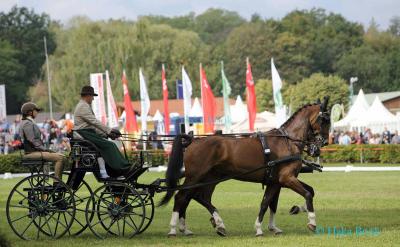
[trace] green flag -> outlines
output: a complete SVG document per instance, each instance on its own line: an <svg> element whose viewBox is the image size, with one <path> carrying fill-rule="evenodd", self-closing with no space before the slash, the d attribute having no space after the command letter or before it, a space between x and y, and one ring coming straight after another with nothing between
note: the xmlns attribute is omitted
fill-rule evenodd
<svg viewBox="0 0 400 247"><path fill-rule="evenodd" d="M225 75L223 65L223 61L221 61L221 68L222 86L222 92L224 100L224 106L225 128L227 132L230 132L231 126L232 125L231 121L231 117L229 100L229 96L231 92L231 88L228 80Z"/></svg>

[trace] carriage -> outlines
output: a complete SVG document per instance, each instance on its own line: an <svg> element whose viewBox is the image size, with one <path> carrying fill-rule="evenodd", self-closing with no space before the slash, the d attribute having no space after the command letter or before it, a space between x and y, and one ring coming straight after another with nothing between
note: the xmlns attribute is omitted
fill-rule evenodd
<svg viewBox="0 0 400 247"><path fill-rule="evenodd" d="M156 164L151 164L151 151L139 151L131 161L134 167L129 174L117 178L113 177L103 178L100 174L97 158L101 155L96 146L89 141L80 139L70 139L71 151L69 157L72 167L70 173L63 173L62 181L52 175L45 172L47 165L43 159L21 159L21 165L30 169L31 175L19 181L11 191L6 204L6 213L8 222L13 231L21 238L27 240L43 238L59 238L65 235L78 235L88 228L99 238L104 238L111 236L132 237L145 231L152 222L154 214L154 204L153 197L155 193L163 190L161 178L149 184L142 184L138 183L139 176ZM97 181L103 185L94 191L84 179L86 173L92 173Z"/></svg>
<svg viewBox="0 0 400 247"><path fill-rule="evenodd" d="M212 217L211 221L218 234L225 235L225 226L215 207L211 203L212 194L217 184L232 178L249 182L262 183L267 185L255 225L257 237L263 234L261 226L266 209L271 209L269 230L277 234L283 232L273 223L281 188L286 186L305 198L309 222L306 227L315 232L316 224L313 203L314 191L312 187L299 180L297 176L302 167L302 163L317 170L321 170L321 166L303 160L302 155L304 151L312 156L318 156L320 147L326 145L330 126L330 113L327 106L328 97L322 102L303 106L284 124L278 129L273 129L265 134L247 135L241 140L238 135L215 135L196 138L186 135L179 135L174 138L172 151L165 179L158 179L148 184L139 184L138 179L152 164L146 160L150 155L141 150L132 162L135 169L121 177L113 178L102 178L97 160L101 153L91 141L72 139L70 158L73 165L70 173L63 176L65 182L45 173L43 160L22 160L22 165L30 167L31 175L21 180L12 190L8 198L6 208L7 220L13 231L22 239L59 238L66 234L71 235L78 235L88 228L99 238L105 238L109 236L132 237L145 231L152 222L154 214L154 194L158 192L167 192L160 204L166 204L177 190L170 225L171 229L168 235L176 235L177 223L186 236L193 233L185 227L185 213L191 199L196 200L209 211ZM87 172L93 173L97 181L104 184L94 191L84 179ZM183 174L185 179L182 185L176 184ZM185 174L181 173L185 157Z"/></svg>

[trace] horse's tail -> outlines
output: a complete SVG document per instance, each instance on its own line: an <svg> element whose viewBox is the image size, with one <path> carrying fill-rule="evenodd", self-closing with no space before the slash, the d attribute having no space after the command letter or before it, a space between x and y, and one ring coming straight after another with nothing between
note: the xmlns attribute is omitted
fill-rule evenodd
<svg viewBox="0 0 400 247"><path fill-rule="evenodd" d="M180 134L175 137L173 144L172 150L170 156L166 173L166 178L167 190L166 194L159 204L161 206L167 204L170 200L174 194L174 188L176 188L178 180L182 177L181 170L183 166L183 149L191 144L192 140L192 136L184 134ZM182 138L184 139L182 143Z"/></svg>

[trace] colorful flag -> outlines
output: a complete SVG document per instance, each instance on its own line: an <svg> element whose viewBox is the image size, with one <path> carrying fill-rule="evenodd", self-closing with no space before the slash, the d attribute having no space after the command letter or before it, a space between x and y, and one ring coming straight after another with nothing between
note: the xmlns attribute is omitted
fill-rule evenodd
<svg viewBox="0 0 400 247"><path fill-rule="evenodd" d="M92 87L93 87L95 92L97 92L98 96L93 99L91 106L96 118L104 124L107 124L107 119L105 107L104 91L103 78L103 74L101 73L93 73L91 74L90 75L90 83Z"/></svg>
<svg viewBox="0 0 400 247"><path fill-rule="evenodd" d="M140 90L141 110L141 118L142 132L148 131L147 130L147 116L149 112L150 108L150 101L146 85L146 82L143 74L141 68L139 70Z"/></svg>
<svg viewBox="0 0 400 247"><path fill-rule="evenodd" d="M166 78L164 64L162 64L162 85L163 95L164 113L164 117L165 133L168 134L169 134L170 126L170 122L168 104L168 90Z"/></svg>
<svg viewBox="0 0 400 247"><path fill-rule="evenodd" d="M204 132L207 133L214 133L214 124L215 120L216 104L212 89L211 88L207 80L205 70L200 66L200 72L201 86L202 106L203 112Z"/></svg>
<svg viewBox="0 0 400 247"><path fill-rule="evenodd" d="M224 68L223 61L221 61L221 67L222 87L222 92L224 100L224 106L225 130L228 132L230 132L231 126L232 125L230 107L229 100L229 96L231 92L231 89L230 84L224 72Z"/></svg>
<svg viewBox="0 0 400 247"><path fill-rule="evenodd" d="M271 70L272 78L273 92L273 96L275 107L276 121L277 127L280 127L286 120L286 107L284 107L281 93L280 91L282 87L282 82L278 72L274 64L273 58L271 58Z"/></svg>
<svg viewBox="0 0 400 247"><path fill-rule="evenodd" d="M184 115L185 129L187 133L189 130L189 115L191 108L191 102L192 90L192 86L191 81L184 68L184 66L182 66L182 73L183 91L184 111Z"/></svg>
<svg viewBox="0 0 400 247"><path fill-rule="evenodd" d="M107 69L105 73L106 74L106 78L107 98L107 108L108 122L108 126L112 128L117 127L118 127L118 118L117 109L113 95L110 83L109 74Z"/></svg>
<svg viewBox="0 0 400 247"><path fill-rule="evenodd" d="M246 79L246 85L247 89L246 93L247 97L247 105L249 116L249 129L250 131L254 131L254 126L256 115L256 102L255 87L251 69L251 67L248 57L246 61L247 62Z"/></svg>
<svg viewBox="0 0 400 247"><path fill-rule="evenodd" d="M133 109L128 89L128 84L125 71L124 69L123 73L122 78L124 97L125 117L125 129L126 133L129 133L138 132L138 128L136 120L136 116Z"/></svg>

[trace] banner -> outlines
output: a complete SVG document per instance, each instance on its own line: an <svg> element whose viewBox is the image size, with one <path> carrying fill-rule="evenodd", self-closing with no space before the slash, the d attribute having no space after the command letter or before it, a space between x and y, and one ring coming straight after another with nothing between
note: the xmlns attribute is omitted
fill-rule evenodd
<svg viewBox="0 0 400 247"><path fill-rule="evenodd" d="M231 117L230 107L229 100L229 96L231 92L231 89L230 84L224 72L224 68L223 61L221 61L221 67L222 87L222 91L224 102L224 119L225 131L229 133L230 133L231 129L232 122Z"/></svg>
<svg viewBox="0 0 400 247"><path fill-rule="evenodd" d="M207 133L214 133L214 125L215 119L216 105L215 98L213 94L213 92L207 80L205 70L200 66L200 72L201 86L202 106L203 112L204 132Z"/></svg>
<svg viewBox="0 0 400 247"><path fill-rule="evenodd" d="M6 108L6 102L5 89L5 85L3 84L4 85L0 85L0 120L1 120L5 119L7 115Z"/></svg>
<svg viewBox="0 0 400 247"><path fill-rule="evenodd" d="M145 79L143 74L141 68L139 70L140 90L141 110L141 122L142 132L148 131L147 130L147 116L149 112L150 108L150 101L148 93Z"/></svg>
<svg viewBox="0 0 400 247"><path fill-rule="evenodd" d="M123 70L122 80L123 86L124 99L125 115L125 132L128 133L138 132L138 128L136 118L136 116L133 109L131 100L128 89L128 82L126 76L125 70Z"/></svg>
<svg viewBox="0 0 400 247"><path fill-rule="evenodd" d="M246 64L247 62L246 79L246 88L247 86L246 95L247 105L249 116L249 129L250 131L254 131L254 126L256 115L256 102L255 87L251 69L251 66L248 58L247 57Z"/></svg>
<svg viewBox="0 0 400 247"><path fill-rule="evenodd" d="M191 82L191 81L184 68L184 66L182 66L182 72L183 90L184 110L184 115L185 131L188 132L189 130L189 115L191 108L192 85Z"/></svg>
<svg viewBox="0 0 400 247"><path fill-rule="evenodd" d="M278 128L285 122L287 118L286 115L286 108L283 104L282 96L280 91L282 87L282 82L278 72L274 64L273 58L271 58L271 72L272 76L273 94L274 103L275 105L276 123Z"/></svg>
<svg viewBox="0 0 400 247"><path fill-rule="evenodd" d="M94 113L97 119L103 123L105 126L107 123L107 119L105 107L104 91L103 78L103 74L101 73L91 73L90 76L90 85L94 88L94 92L98 94L98 96L95 96L92 102L91 106Z"/></svg>
<svg viewBox="0 0 400 247"><path fill-rule="evenodd" d="M107 98L107 113L108 125L110 128L114 128L119 126L118 123L118 116L117 109L113 95L110 83L109 74L107 69L105 73L106 74L106 78Z"/></svg>
<svg viewBox="0 0 400 247"><path fill-rule="evenodd" d="M176 99L183 99L183 84L182 80L176 80Z"/></svg>
<svg viewBox="0 0 400 247"><path fill-rule="evenodd" d="M164 115L164 131L168 136L170 129L170 122L168 104L168 90L165 72L165 68L163 63L162 65L162 76L161 74L162 80L162 85L163 97Z"/></svg>

